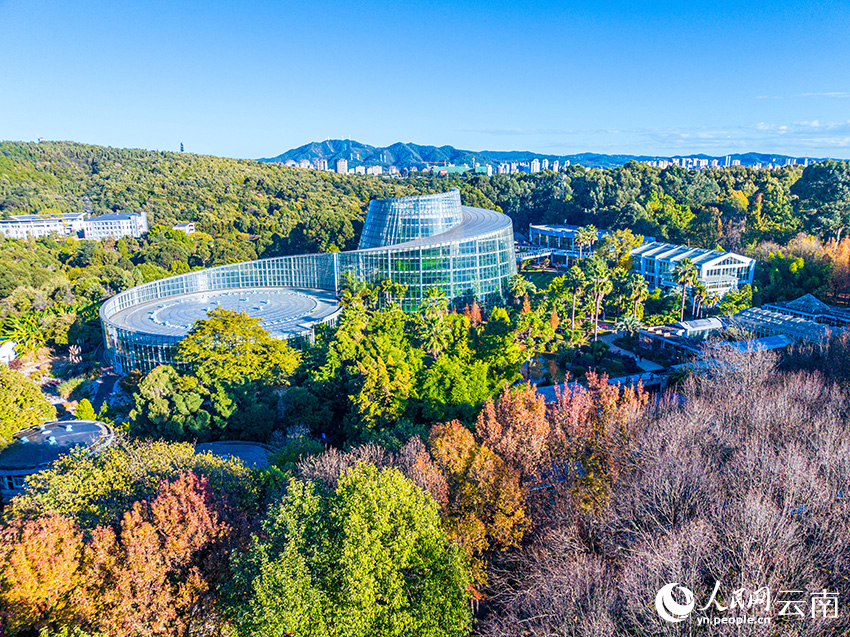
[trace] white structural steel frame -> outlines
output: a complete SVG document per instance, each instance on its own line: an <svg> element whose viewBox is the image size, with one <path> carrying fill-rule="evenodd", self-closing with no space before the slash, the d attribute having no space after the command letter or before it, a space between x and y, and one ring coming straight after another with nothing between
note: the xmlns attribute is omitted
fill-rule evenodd
<svg viewBox="0 0 850 637"><path fill-rule="evenodd" d="M150 333L132 328L121 320L119 312L143 303L200 292L250 288L280 287L339 291L341 277L347 273L373 284L388 279L408 286L402 305L407 312L416 309L431 288L441 289L449 300L457 304L476 300L485 307L500 302L506 297L508 281L517 272L511 219L499 212L460 205L460 192L454 189L446 193L373 201L366 220L372 242L377 237L390 241L401 238L398 227L407 235L418 234L418 238L384 246L341 252L288 256L224 265L157 280L128 289L108 299L100 308L107 358L120 373L135 369L147 371L160 364L175 364L173 348L183 337ZM300 330L288 334L287 339L312 341L314 325L321 323L336 324L337 312L320 321L305 322ZM424 213L421 227L415 227Z"/></svg>

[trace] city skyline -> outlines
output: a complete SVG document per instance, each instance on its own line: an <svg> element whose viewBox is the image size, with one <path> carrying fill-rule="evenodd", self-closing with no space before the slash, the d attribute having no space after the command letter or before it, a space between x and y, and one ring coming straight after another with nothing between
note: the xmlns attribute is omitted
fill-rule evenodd
<svg viewBox="0 0 850 637"><path fill-rule="evenodd" d="M266 158L316 139L351 138L382 146L401 140L479 150L525 150L544 154L601 153L676 155L758 152L797 156L850 157L850 54L844 45L850 17L839 1L801 5L781 0L753 8L722 0L709 6L682 6L664 2L607 3L604 9L580 3L435 2L412 5L312 3L308 6L283 3L209 5L197 2L114 5L95 0L70 6L48 1L0 0L0 55L9 62L0 68L0 83L10 91L0 107L0 138L9 140L64 139L110 146L186 151L231 157Z"/></svg>

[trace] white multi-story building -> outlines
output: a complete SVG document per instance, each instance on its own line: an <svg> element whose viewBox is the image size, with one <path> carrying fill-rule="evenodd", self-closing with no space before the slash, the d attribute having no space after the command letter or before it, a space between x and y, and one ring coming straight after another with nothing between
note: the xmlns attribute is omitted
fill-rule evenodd
<svg viewBox="0 0 850 637"><path fill-rule="evenodd" d="M340 174L348 174L348 162L345 158L340 158L336 160L336 172Z"/></svg>
<svg viewBox="0 0 850 637"><path fill-rule="evenodd" d="M529 172L531 173L535 173L540 172L541 166L540 160L536 158L535 158L531 160Z"/></svg>
<svg viewBox="0 0 850 637"><path fill-rule="evenodd" d="M35 215L31 214L19 215L13 215L7 220L0 220L0 234L9 238L25 239L29 237L35 238L47 236L54 234L60 236L78 235L82 232L86 217L86 213L66 213L51 215Z"/></svg>
<svg viewBox="0 0 850 637"><path fill-rule="evenodd" d="M366 169L366 174L371 175L379 175L383 174L383 170L382 166L371 166Z"/></svg>
<svg viewBox="0 0 850 637"><path fill-rule="evenodd" d="M25 239L29 237L37 238L51 235L98 240L109 236L115 238L126 236L139 237L148 231L147 213L143 211L138 213L110 213L96 217L88 218L88 213L70 213L50 215L15 215L7 220L0 220L0 234L8 238ZM190 224L193 231L195 224Z"/></svg>
<svg viewBox="0 0 850 637"><path fill-rule="evenodd" d="M84 224L83 235L85 239L100 240L108 237L117 238L128 236L138 238L148 231L147 213L143 211L138 213L110 213L86 220Z"/></svg>
<svg viewBox="0 0 850 637"><path fill-rule="evenodd" d="M194 222L180 222L171 227L172 229L181 231L189 235L193 234L196 230Z"/></svg>
<svg viewBox="0 0 850 637"><path fill-rule="evenodd" d="M311 162L307 159L302 159L300 160L299 161L299 167L303 169L308 169L312 168L312 166Z"/></svg>
<svg viewBox="0 0 850 637"><path fill-rule="evenodd" d="M550 255L553 263L562 264L571 264L575 259L593 256L593 245L577 246L575 239L580 227L573 225L529 225L529 240L535 254ZM597 230L596 242L602 241L609 232L605 230ZM642 237L643 242L654 242L655 237Z"/></svg>
<svg viewBox="0 0 850 637"><path fill-rule="evenodd" d="M708 290L722 297L726 293L743 285L753 283L755 260L739 254L708 249L655 242L651 242L631 250L633 270L643 276L650 289L661 288L675 288L679 285L673 277L673 271L677 264L684 259L690 259L697 267L699 281L703 283Z"/></svg>

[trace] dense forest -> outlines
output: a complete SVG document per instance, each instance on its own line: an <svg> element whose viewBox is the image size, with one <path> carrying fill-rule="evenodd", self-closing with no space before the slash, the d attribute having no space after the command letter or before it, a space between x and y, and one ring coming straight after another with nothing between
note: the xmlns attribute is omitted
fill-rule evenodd
<svg viewBox="0 0 850 637"><path fill-rule="evenodd" d="M635 372L635 362L597 338L601 315L631 339L639 326L736 311L751 304L810 292L839 303L850 293L850 239L843 236L850 212L850 168L838 162L773 170L689 171L632 164L604 171L572 167L565 173L391 179L338 175L248 161L46 142L0 145L0 209L4 212L149 210L152 230L139 240L0 240L0 312L3 339L16 340L29 361L52 354L51 375L64 380L57 390L72 399L99 374L97 309L103 300L126 287L192 269L279 254L354 248L369 199L460 188L465 204L498 209L511 216L519 233L530 223L570 223L618 230L594 245L594 256L560 272L525 271L512 279L506 307L454 306L436 289L415 312L401 312L404 285L347 280L341 291L342 314L337 327L320 329L314 346L299 351L270 337L255 319L228 310L212 311L177 348L180 364L122 378L125 403L105 407L97 416L117 428L116 444L95 456L76 451L30 480L27 490L4 509L0 537L0 633L28 637L330 635L685 635L694 624L664 624L652 610L655 593L663 583L681 581L706 600L714 587L850 591L850 542L846 493L850 439L847 429L850 341L846 332L818 345L796 345L781 354L715 350L708 373L670 378L675 391L653 395L642 385L609 384L607 379ZM716 299L682 273L682 288L663 295L629 272L628 250L641 235L745 252L759 259L755 285ZM15 362L0 369L0 446L17 427L53 418L54 408ZM274 450L266 469L193 452L192 442L235 439L264 442ZM779 621L752 635L846 634L844 613L839 620ZM559 386L547 404L530 381ZM746 616L750 609L721 610L719 603L708 617ZM193 236L169 228L175 221L197 221Z"/></svg>
<svg viewBox="0 0 850 637"><path fill-rule="evenodd" d="M630 228L637 233L704 246L738 250L762 241L785 243L801 230L825 240L837 237L850 223L850 168L846 162L827 161L804 168L798 165L771 170L740 167L694 171L672 166L662 169L634 162L604 170L572 166L562 173L545 172L533 174L432 176L428 173L403 179L387 179L290 168L279 164L176 153L105 148L65 142L20 143L0 142L0 210L1 214L83 211L88 203L94 212L145 209L152 213L154 223L170 226L177 221L196 221L202 231L215 236L239 231L257 238L259 254L283 236L289 243L271 249L325 250L332 244L342 249L353 247L369 199L439 191L451 185L461 188L466 204L496 207L512 217L517 231L524 232L529 223L591 223L600 228Z"/></svg>
<svg viewBox="0 0 850 637"><path fill-rule="evenodd" d="M527 382L501 389L469 420L443 420L420 432L400 426L398 401L377 387L381 382L406 383L409 360L375 374L350 360L348 373L362 375L360 390L376 407L349 396L354 419L337 446L325 447L293 411L286 415L288 426L269 439L277 450L270 468L248 470L239 462L193 452L191 444L168 441L184 433L169 423L157 441L144 435L183 411L186 390L208 382L217 396L259 396L301 362L285 345L266 360L264 334L249 330L229 361L202 346L221 315L190 336L183 354L193 367L182 376L160 367L143 380L137 401L149 408L165 390L174 406L133 425L113 446L96 455L74 452L30 480L29 488L6 508L0 536L0 617L5 634L51 637L131 636L390 635L581 635L693 635L694 624L664 624L653 608L654 595L666 582L683 582L702 602L722 591L699 615L714 619L771 618L746 634L804 636L847 634L848 616L783 617L764 604L748 605L759 589L804 591L846 595L850 573L850 512L845 496L850 448L846 419L850 338L846 333L822 344L795 346L781 356L766 352L717 352L710 373L687 377L674 393L657 399L642 388L608 384L606 375L588 374L586 384L562 389L549 405ZM256 427L268 416L259 409L250 414ZM469 318L461 315L455 327L470 330Z"/></svg>
<svg viewBox="0 0 850 637"><path fill-rule="evenodd" d="M465 204L501 210L513 218L516 232L525 233L529 223L563 223L629 230L634 234L705 247L740 251L759 260L755 285L747 296L752 304L792 299L810 291L826 300L850 299L850 243L841 240L850 219L850 164L841 161L763 171L739 167L698 172L672 167L661 169L636 163L605 170L570 167L566 173L496 175L418 176L395 179L295 169L276 164L174 153L116 149L59 142L32 144L0 142L0 215L91 210L95 212L148 210L153 230L141 239L97 242L55 239L25 241L0 239L0 313L4 334L34 350L43 345L94 347L98 337L94 315L101 300L132 285L193 269L277 255L355 248L370 199L432 192L459 187ZM199 232L190 237L170 227L177 221L196 221ZM663 306L648 314L665 315Z"/></svg>

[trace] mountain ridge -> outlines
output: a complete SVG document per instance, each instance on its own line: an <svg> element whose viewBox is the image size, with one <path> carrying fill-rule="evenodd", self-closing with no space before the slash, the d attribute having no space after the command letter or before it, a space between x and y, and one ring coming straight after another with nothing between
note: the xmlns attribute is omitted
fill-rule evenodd
<svg viewBox="0 0 850 637"><path fill-rule="evenodd" d="M395 166L399 168L412 167L420 169L437 164L469 165L473 163L494 165L504 162L526 162L536 158L540 160L547 159L551 162L558 160L563 165L565 161L591 168L606 168L619 166L632 161L649 161L688 157L692 158L724 161L727 156L732 160L738 160L744 165L782 163L789 159L803 159L790 155L751 152L716 156L702 153L669 155L646 155L610 154L588 152L566 155L537 153L530 151L494 151L490 150L474 151L459 149L449 145L439 146L421 145L410 142L396 142L388 146L376 147L353 140L329 139L321 142L313 141L270 158L261 158L257 161L272 163L284 163L289 160L297 162L303 159L313 162L324 158L332 169L337 159L346 159L349 166ZM819 161L816 157L809 161Z"/></svg>

